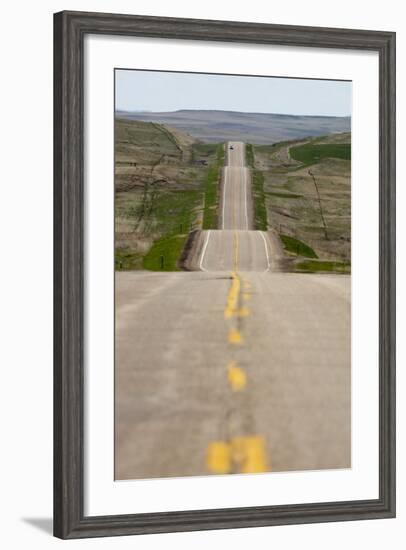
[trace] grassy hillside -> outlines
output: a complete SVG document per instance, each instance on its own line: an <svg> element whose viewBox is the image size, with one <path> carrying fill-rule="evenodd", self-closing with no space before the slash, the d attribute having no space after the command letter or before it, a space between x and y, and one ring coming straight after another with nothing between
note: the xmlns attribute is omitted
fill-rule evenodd
<svg viewBox="0 0 406 550"><path fill-rule="evenodd" d="M304 164L308 165L316 163L323 159L334 158L339 158L347 160L351 160L351 144L330 144L308 143L294 147L290 147L290 157Z"/></svg>
<svg viewBox="0 0 406 550"><path fill-rule="evenodd" d="M250 155L255 174L261 173L263 180L262 188L265 200L254 193L255 209L262 208L265 201L266 217L266 224L280 234L286 253L290 256L292 268L299 271L319 271L346 272L350 271L351 250L351 136L348 132L299 141L289 141L271 145L253 145Z"/></svg>
<svg viewBox="0 0 406 550"><path fill-rule="evenodd" d="M254 227L256 230L265 231L267 230L267 221L266 198L264 190L264 176L262 171L255 168L255 158L254 149L252 144L246 144L246 164L251 168L252 178L252 192L254 212Z"/></svg>
<svg viewBox="0 0 406 550"><path fill-rule="evenodd" d="M139 269L164 270L178 270L177 262L190 231L203 227L213 228L217 222L219 167L222 163L224 152L223 145L207 145L199 143L188 135L158 124L117 119L115 125L115 264L117 270Z"/></svg>

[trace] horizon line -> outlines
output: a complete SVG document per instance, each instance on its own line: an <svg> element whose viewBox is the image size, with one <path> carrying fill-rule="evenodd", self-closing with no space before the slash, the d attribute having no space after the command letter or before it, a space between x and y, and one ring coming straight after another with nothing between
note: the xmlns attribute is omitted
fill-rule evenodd
<svg viewBox="0 0 406 550"><path fill-rule="evenodd" d="M185 111L193 111L220 112L240 113L247 114L270 115L282 116L303 117L309 117L332 118L351 118L352 114L342 115L333 115L311 114L298 114L284 113L268 112L248 111L244 111L221 109L207 109L201 108L191 109L185 108L168 111L136 110L130 110L122 108L116 107L115 109L115 113L119 111L127 113L163 114L174 113Z"/></svg>

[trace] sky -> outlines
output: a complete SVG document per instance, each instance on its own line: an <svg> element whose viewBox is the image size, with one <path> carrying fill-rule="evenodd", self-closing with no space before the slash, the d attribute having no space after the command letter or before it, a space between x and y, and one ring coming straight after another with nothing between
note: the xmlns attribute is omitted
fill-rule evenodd
<svg viewBox="0 0 406 550"><path fill-rule="evenodd" d="M121 70L116 70L116 110L133 111L149 111L164 112L184 109L227 110L234 111L299 115L351 116L352 82L285 78L221 75L135 70Z"/></svg>

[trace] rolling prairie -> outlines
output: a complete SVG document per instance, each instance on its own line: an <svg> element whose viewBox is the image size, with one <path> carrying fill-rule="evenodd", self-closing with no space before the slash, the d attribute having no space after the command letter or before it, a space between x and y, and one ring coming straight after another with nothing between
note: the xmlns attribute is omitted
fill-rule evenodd
<svg viewBox="0 0 406 550"><path fill-rule="evenodd" d="M252 145L252 159L254 187L253 192L259 194L255 184L256 180L260 179L260 195L265 206L267 225L280 235L284 245L291 269L309 271L349 271L351 258L351 133L342 133L311 139L281 143L270 146ZM301 243L311 249L304 253Z"/></svg>
<svg viewBox="0 0 406 550"><path fill-rule="evenodd" d="M118 111L117 116L123 119L153 122L159 123L192 136L196 139L205 142L222 142L234 140L258 144L271 144L283 141L320 136L336 133L349 132L351 128L351 117L302 116L260 113L252 113L229 111L203 110L184 110L171 112L128 112Z"/></svg>
<svg viewBox="0 0 406 550"><path fill-rule="evenodd" d="M196 112L195 129L189 133L152 121L144 121L116 118L115 131L115 266L117 270L146 269L156 271L171 271L181 269L180 259L190 236L203 229L216 229L218 225L221 188L221 169L224 163L224 142L206 143L194 137L202 130L197 122L200 112ZM287 271L318 271L349 272L351 256L351 135L348 131L309 138L314 127L310 124L303 131L307 137L266 144L258 142L246 142L247 165L251 168L254 225L256 230L269 231L278 239L286 257L281 267ZM227 130L220 117L217 122L219 132ZM289 117L295 119L310 117Z"/></svg>
<svg viewBox="0 0 406 550"><path fill-rule="evenodd" d="M217 225L216 213L220 173L224 151L224 144L203 144L185 134L168 129L157 123L124 120L117 118L115 124L115 269L120 270L145 269L170 271L179 269L178 260L190 233L204 227L209 229Z"/></svg>

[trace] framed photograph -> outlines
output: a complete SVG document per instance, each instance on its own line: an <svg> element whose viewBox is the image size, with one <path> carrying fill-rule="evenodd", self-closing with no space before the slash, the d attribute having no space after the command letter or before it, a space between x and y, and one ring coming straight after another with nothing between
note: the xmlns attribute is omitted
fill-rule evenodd
<svg viewBox="0 0 406 550"><path fill-rule="evenodd" d="M55 239L54 534L60 539L381 518L395 516L395 34L388 32L73 12L55 14L54 55L55 73Z"/></svg>

